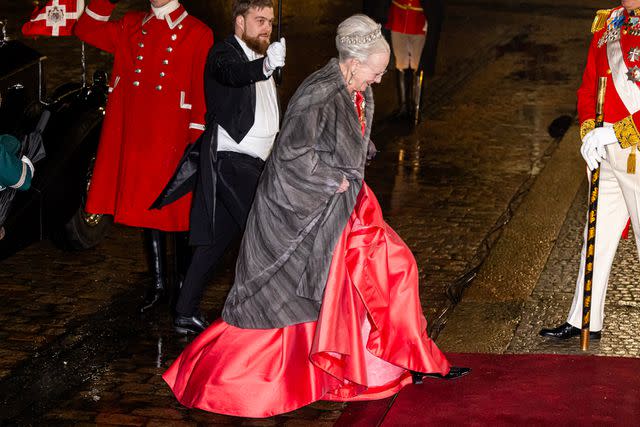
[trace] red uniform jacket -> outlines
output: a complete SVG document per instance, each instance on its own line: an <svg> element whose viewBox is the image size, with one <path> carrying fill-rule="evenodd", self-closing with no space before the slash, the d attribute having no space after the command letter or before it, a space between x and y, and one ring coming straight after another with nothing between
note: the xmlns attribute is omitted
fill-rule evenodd
<svg viewBox="0 0 640 427"><path fill-rule="evenodd" d="M426 21L425 14L423 9L421 0L393 0L390 7L386 28L392 31L406 34L425 35L424 29Z"/></svg>
<svg viewBox="0 0 640 427"><path fill-rule="evenodd" d="M607 77L607 82L604 107L604 121L614 124L614 130L623 149L636 144L640 139L638 131L640 127L640 112L630 111L617 87L614 83L615 71L624 76L623 80L629 81L627 74L620 73L622 62L629 71L640 66L640 17L631 17L623 8L619 7L611 10L598 12L593 28L594 34L590 47L586 66L581 85L577 92L577 105L582 137L594 127L598 77ZM608 50L611 43L611 49L617 49L622 58L618 65L609 63ZM620 28L619 45L616 37L608 38L618 21L628 23ZM640 87L638 81L630 86ZM638 79L640 82L640 68L638 68Z"/></svg>
<svg viewBox="0 0 640 427"><path fill-rule="evenodd" d="M107 0L93 0L75 26L75 34L84 41L114 55L114 64L110 81L110 91L102 133L86 208L88 212L114 215L114 221L128 225L152 228L168 231L188 231L191 194L160 210L148 210L170 178L187 145L195 140L204 129L206 108L204 100L203 77L206 58L213 41L213 34L205 24L188 14L182 5L161 21L150 12L128 12L121 20L109 21L109 17L115 6Z"/></svg>

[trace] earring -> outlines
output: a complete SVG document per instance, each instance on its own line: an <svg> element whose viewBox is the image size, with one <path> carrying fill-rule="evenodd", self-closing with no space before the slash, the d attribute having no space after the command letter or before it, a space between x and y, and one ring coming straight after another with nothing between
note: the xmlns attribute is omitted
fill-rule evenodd
<svg viewBox="0 0 640 427"><path fill-rule="evenodd" d="M355 75L355 71L352 71L351 74L351 76L348 82L348 85L352 85L353 83L353 79Z"/></svg>

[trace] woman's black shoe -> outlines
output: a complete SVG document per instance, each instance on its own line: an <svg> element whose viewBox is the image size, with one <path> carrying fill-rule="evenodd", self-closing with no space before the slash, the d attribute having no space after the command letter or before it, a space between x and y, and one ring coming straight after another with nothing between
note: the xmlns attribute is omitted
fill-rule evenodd
<svg viewBox="0 0 640 427"><path fill-rule="evenodd" d="M470 373L471 369L469 368L452 366L449 372L445 375L434 373L424 373L415 371L411 371L413 382L415 384L423 384L423 378L425 377L441 379L453 379L461 377Z"/></svg>

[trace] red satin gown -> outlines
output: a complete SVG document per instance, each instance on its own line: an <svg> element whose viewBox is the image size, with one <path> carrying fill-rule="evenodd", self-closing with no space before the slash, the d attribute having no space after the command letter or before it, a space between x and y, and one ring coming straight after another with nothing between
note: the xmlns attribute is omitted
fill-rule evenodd
<svg viewBox="0 0 640 427"><path fill-rule="evenodd" d="M218 319L188 346L165 373L163 377L183 405L222 414L258 418L271 416L294 410L318 400L347 401L380 399L394 394L412 381L409 370L446 375L450 368L449 362L428 336L419 298L417 265L411 251L397 234L384 222L378 201L369 187L363 183L353 212L335 248L318 320L275 329L240 329Z"/></svg>

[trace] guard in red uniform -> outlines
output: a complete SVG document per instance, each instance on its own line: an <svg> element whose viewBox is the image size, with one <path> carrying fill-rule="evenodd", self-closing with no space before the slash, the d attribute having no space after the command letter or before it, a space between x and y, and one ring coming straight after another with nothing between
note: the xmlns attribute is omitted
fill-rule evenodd
<svg viewBox="0 0 640 427"><path fill-rule="evenodd" d="M86 207L87 212L113 215L116 222L145 229L145 237L149 247L151 268L154 278L142 310L153 306L165 293L165 280L163 231L180 232L189 230L190 194L163 210L148 210L173 173L187 145L195 141L204 129L205 111L203 80L205 62L214 38L209 27L190 15L177 0L150 0L151 10L144 12L127 12L122 19L113 21L109 19L117 0L93 0L75 26L75 34L82 40L114 55L114 64L110 80L110 91L101 138Z"/></svg>
<svg viewBox="0 0 640 427"><path fill-rule="evenodd" d="M419 102L421 87L416 77L418 69L424 70L426 76L432 76L435 68L435 59L442 18L442 0L392 0L390 6L386 26L391 32L391 42L397 71L399 103L398 115L403 116L414 110L416 102Z"/></svg>
<svg viewBox="0 0 640 427"><path fill-rule="evenodd" d="M598 11L592 26L593 37L581 86L578 91L578 112L582 142L581 151L589 169L593 170L600 166L600 177L595 239L590 326L590 339L599 339L603 325L605 297L609 275L621 234L630 217L637 247L640 251L640 176L637 170L637 147L640 140L640 39L640 0L621 0L621 6L614 9ZM582 308L587 230L585 226L585 238L573 302L566 322L556 328L540 330L540 334L549 338L565 339L580 335L582 323ZM604 107L604 127L595 128L595 112L598 81L600 77L607 77Z"/></svg>

